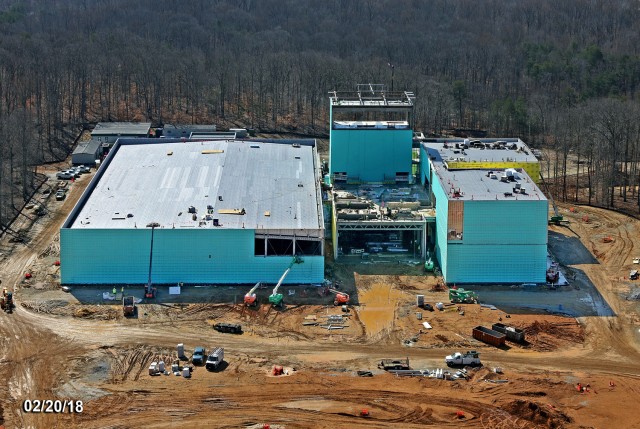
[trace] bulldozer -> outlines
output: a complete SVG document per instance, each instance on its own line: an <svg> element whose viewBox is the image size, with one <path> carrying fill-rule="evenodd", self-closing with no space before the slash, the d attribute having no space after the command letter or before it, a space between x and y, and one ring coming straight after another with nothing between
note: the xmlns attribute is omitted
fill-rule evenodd
<svg viewBox="0 0 640 429"><path fill-rule="evenodd" d="M2 295L2 297L0 297L0 308L6 312L11 314L15 306L13 300L13 294L6 289L8 288L3 288Z"/></svg>
<svg viewBox="0 0 640 429"><path fill-rule="evenodd" d="M476 293L472 291L467 290L460 288L456 289L449 289L449 298L452 303L477 303L478 297Z"/></svg>

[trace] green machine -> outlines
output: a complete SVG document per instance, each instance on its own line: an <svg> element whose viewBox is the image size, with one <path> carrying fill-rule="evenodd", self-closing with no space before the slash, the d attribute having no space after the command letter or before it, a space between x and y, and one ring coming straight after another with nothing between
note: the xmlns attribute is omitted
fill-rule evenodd
<svg viewBox="0 0 640 429"><path fill-rule="evenodd" d="M430 257L425 263L424 267L426 272L433 272L435 267L435 265L432 259Z"/></svg>
<svg viewBox="0 0 640 429"><path fill-rule="evenodd" d="M274 306L281 306L283 303L283 294L278 293L279 288L286 277L292 268L296 264L300 264L304 262L300 256L296 255L293 259L279 280L272 293L268 299L270 303Z"/></svg>
<svg viewBox="0 0 640 429"><path fill-rule="evenodd" d="M476 293L472 291L467 290L460 288L456 289L449 289L449 298L452 303L477 303L478 297Z"/></svg>

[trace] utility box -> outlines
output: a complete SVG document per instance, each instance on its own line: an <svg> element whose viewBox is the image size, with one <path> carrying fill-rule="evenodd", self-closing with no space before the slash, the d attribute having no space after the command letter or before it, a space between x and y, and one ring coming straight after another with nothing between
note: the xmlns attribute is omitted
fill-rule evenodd
<svg viewBox="0 0 640 429"><path fill-rule="evenodd" d="M184 345L185 344L181 343L177 345L177 352L178 358L182 359L185 358L184 349Z"/></svg>

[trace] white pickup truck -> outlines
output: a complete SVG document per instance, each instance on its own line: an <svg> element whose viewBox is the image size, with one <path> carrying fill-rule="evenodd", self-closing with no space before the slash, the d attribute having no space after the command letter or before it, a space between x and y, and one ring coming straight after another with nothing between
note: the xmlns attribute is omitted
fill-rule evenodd
<svg viewBox="0 0 640 429"><path fill-rule="evenodd" d="M475 351L468 351L464 353L457 352L452 355L445 356L445 363L449 366L481 366L482 364L479 357L479 353Z"/></svg>

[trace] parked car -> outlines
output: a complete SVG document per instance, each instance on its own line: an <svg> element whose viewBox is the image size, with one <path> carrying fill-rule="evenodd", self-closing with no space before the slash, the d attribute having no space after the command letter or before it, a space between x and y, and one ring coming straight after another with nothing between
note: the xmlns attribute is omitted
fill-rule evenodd
<svg viewBox="0 0 640 429"><path fill-rule="evenodd" d="M66 191L64 189L60 189L56 192L55 196L56 200L60 201L65 199L66 195Z"/></svg>
<svg viewBox="0 0 640 429"><path fill-rule="evenodd" d="M204 363L205 355L205 348L203 347L197 346L199 347L195 347L194 352L192 358L192 363L195 365L201 365Z"/></svg>
<svg viewBox="0 0 640 429"><path fill-rule="evenodd" d="M89 173L91 170L90 166L82 165L78 167L79 171L84 174L85 173Z"/></svg>
<svg viewBox="0 0 640 429"><path fill-rule="evenodd" d="M61 171L63 172L59 172L56 174L56 178L60 180L69 180L73 178L74 176L73 174L68 172L69 171Z"/></svg>

